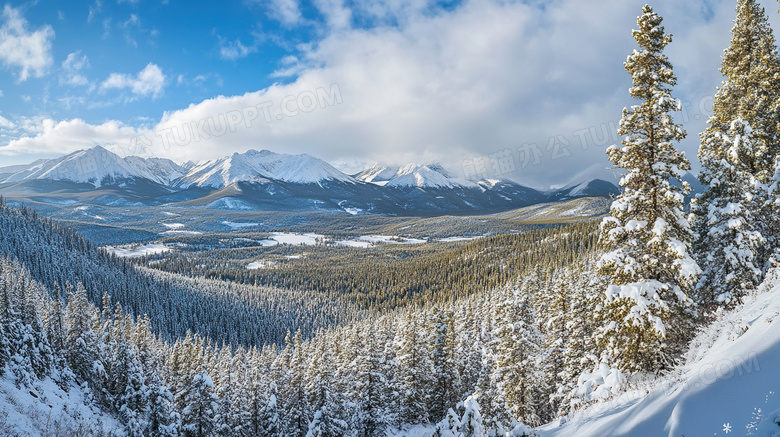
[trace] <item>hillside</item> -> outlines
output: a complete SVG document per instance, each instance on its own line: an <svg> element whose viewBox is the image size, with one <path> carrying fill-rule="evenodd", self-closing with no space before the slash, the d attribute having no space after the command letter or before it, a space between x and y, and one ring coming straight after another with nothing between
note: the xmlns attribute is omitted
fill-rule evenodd
<svg viewBox="0 0 780 437"><path fill-rule="evenodd" d="M605 437L612 436L655 437L749 435L766 437L780 435L780 381L775 370L780 368L780 311L780 270L776 269L768 274L766 279L757 292L748 296L741 306L732 311L723 313L710 325L704 328L692 342L684 363L668 375L650 384L639 384L638 388L579 412L561 427L551 424L540 428L544 437Z"/></svg>

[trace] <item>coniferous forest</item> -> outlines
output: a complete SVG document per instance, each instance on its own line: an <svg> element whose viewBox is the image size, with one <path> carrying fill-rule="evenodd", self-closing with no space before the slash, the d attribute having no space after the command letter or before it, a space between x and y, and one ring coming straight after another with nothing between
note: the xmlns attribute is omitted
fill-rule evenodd
<svg viewBox="0 0 780 437"><path fill-rule="evenodd" d="M700 134L700 180L706 188L687 204L692 187L681 179L692 163L676 146L688 135L674 115L682 108L673 91L678 79L664 50L675 42L652 7L644 6L632 34L637 46L623 64L633 83L628 92L635 104L623 110L618 132L623 144L607 148L607 159L622 172L621 189L605 218L535 228L430 248L355 249L311 248L308 260L265 269L246 270L247 250L182 251L129 259L119 258L60 223L23 206L0 205L0 373L17 388L34 394L47 384L83 394L83 403L118 423L110 432L74 413L71 421L41 423L41 435L215 436L374 437L424 424L428 435L442 437L513 437L542 435L538 427L557 421L563 424L577 412L649 382L667 377L683 362L692 338L757 290L771 268L777 266L780 240L780 59L765 11L756 0L738 0L731 41L722 58L723 83L717 91L707 129ZM0 418L0 434L24 435Z"/></svg>

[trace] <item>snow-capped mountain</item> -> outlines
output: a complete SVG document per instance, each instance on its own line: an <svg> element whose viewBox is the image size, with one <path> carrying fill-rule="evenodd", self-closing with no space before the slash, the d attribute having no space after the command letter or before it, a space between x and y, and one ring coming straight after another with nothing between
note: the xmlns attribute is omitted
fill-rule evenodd
<svg viewBox="0 0 780 437"><path fill-rule="evenodd" d="M385 185L388 181L394 177L399 170L399 167L387 166L377 164L374 166L359 173L354 176L355 179L362 182L369 182L381 186Z"/></svg>
<svg viewBox="0 0 780 437"><path fill-rule="evenodd" d="M203 208L300 211L309 210L339 210L354 213L399 214L419 214L499 212L545 202L589 196L605 197L617 192L617 187L604 181L590 180L548 194L508 180L469 181L456 178L440 165L412 163L399 167L377 165L352 177L338 170L326 162L306 154L294 155L252 150L217 159L181 165L161 158L121 157L100 146L54 159L40 160L28 165L0 168L0 193L17 199L51 203L52 195L56 193L56 203L84 202L103 205L145 205L178 204L184 207Z"/></svg>
<svg viewBox="0 0 780 437"><path fill-rule="evenodd" d="M228 157L202 162L193 166L188 173L176 183L184 189L194 185L202 187L222 188L237 182L265 182L272 180L303 184L320 184L326 181L335 181L347 183L355 183L351 177L341 172L325 162L306 154L294 155L280 154L265 150L250 150L244 153L235 153Z"/></svg>
<svg viewBox="0 0 780 437"><path fill-rule="evenodd" d="M581 182L574 183L553 191L550 193L552 200L564 200L583 197L604 197L617 196L620 192L619 188L615 185L607 181L600 179L592 179Z"/></svg>
<svg viewBox="0 0 780 437"><path fill-rule="evenodd" d="M377 165L362 172L357 174L354 178L360 181L373 183L377 185L400 188L416 187L419 188L445 188L464 187L477 188L476 184L472 182L452 177L450 173L439 164L427 164L423 165L415 163L409 163L400 167Z"/></svg>
<svg viewBox="0 0 780 437"><path fill-rule="evenodd" d="M465 187L476 188L476 184L472 182L451 177L442 166L436 164L420 165L414 163L410 163L403 166L396 172L395 176L388 181L386 186L391 187L443 188Z"/></svg>
<svg viewBox="0 0 780 437"><path fill-rule="evenodd" d="M145 179L163 185L168 185L186 173L186 169L170 160L157 158L145 159L134 156L123 158L99 146L90 149L78 151L59 158L46 160L39 160L27 166L16 166L12 168L0 169L0 174L7 174L2 180L3 184L36 179L66 181L90 184L96 187L124 180Z"/></svg>

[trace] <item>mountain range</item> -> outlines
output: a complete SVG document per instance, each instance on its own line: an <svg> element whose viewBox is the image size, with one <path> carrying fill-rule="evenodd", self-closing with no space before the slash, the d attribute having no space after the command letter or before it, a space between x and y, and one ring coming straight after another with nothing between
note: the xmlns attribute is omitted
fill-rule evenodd
<svg viewBox="0 0 780 437"><path fill-rule="evenodd" d="M10 198L67 204L76 202L114 206L175 204L179 206L234 210L279 210L286 211L341 210L351 213L402 214L448 214L500 211L546 202L583 197L608 197L620 193L615 185L599 179L585 181L552 191L542 191L503 179L468 180L457 178L440 165L411 163L400 167L377 165L354 175L347 175L324 161L306 154L294 155L252 150L213 160L183 164L160 158L122 157L102 147L98 146L53 159L38 160L28 165L0 167L0 194Z"/></svg>

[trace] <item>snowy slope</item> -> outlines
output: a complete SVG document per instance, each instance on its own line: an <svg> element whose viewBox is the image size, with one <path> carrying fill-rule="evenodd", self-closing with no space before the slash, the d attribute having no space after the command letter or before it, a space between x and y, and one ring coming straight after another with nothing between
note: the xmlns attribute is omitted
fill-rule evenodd
<svg viewBox="0 0 780 437"><path fill-rule="evenodd" d="M391 187L407 187L430 188L457 188L461 187L474 188L479 188L477 184L469 181L453 178L440 166L435 164L421 165L414 163L409 163L399 168L394 176L388 180L386 186Z"/></svg>
<svg viewBox="0 0 780 437"><path fill-rule="evenodd" d="M236 182L263 182L269 180L277 180L287 182L305 184L320 184L325 181L338 181L348 183L354 183L353 179L325 162L306 154L295 155L279 154L265 150L260 151L250 150L244 153L235 153L228 157L202 162L192 167L188 173L179 180L179 186L186 187L194 185L206 187L221 188Z"/></svg>
<svg viewBox="0 0 780 437"><path fill-rule="evenodd" d="M755 295L748 296L742 306L721 316L694 339L684 364L668 377L647 387L632 391L605 403L595 405L577 414L564 426L548 425L542 428L542 436L561 437L596 437L619 436L645 437L716 436L780 436L780 427L774 420L780 417L780 379L778 373L780 360L780 271L773 270Z"/></svg>
<svg viewBox="0 0 780 437"><path fill-rule="evenodd" d="M169 160L156 158L146 160L139 157L131 157L123 158L99 146L90 149L77 151L59 158L47 160L40 160L22 168L17 167L14 173L0 182L17 182L36 179L61 180L91 184L97 187L101 186L105 180L116 180L136 178L142 178L166 185L183 174L184 168Z"/></svg>
<svg viewBox="0 0 780 437"><path fill-rule="evenodd" d="M554 199L561 200L582 197L608 197L620 194L619 188L615 185L601 179L590 179L582 182L574 183L552 191L549 195Z"/></svg>
<svg viewBox="0 0 780 437"><path fill-rule="evenodd" d="M72 386L66 392L50 379L36 382L34 388L25 387L17 388L14 381L5 376L0 378L0 435L33 437L63 435L124 435L123 428L115 419L102 413L98 408L88 406L87 397L80 387Z"/></svg>
<svg viewBox="0 0 780 437"><path fill-rule="evenodd" d="M378 164L355 175L355 179L364 182L371 182L379 185L383 185L395 176L399 169L399 167L386 166Z"/></svg>

